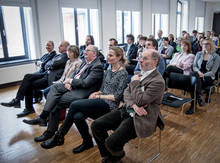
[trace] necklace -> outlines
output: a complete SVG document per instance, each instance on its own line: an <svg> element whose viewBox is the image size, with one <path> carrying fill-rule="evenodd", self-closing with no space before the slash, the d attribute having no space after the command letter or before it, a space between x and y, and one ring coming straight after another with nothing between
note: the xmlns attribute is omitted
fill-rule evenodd
<svg viewBox="0 0 220 163"><path fill-rule="evenodd" d="M113 71L113 70L112 68L112 72L116 72L119 71L120 67L121 69L121 64L118 69L117 67L117 69Z"/></svg>

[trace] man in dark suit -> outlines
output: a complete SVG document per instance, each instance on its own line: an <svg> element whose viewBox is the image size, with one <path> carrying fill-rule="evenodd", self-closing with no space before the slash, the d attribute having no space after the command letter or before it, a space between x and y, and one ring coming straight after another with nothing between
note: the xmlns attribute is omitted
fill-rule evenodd
<svg viewBox="0 0 220 163"><path fill-rule="evenodd" d="M12 99L13 100L8 103L0 103L4 106L10 107L12 106L16 107L20 107L20 100L23 100L25 97L25 108L22 113L17 114L17 117L22 117L35 112L34 108L33 107L33 90L40 89L45 89L51 81L49 80L56 80L60 78L64 70L65 65L67 60L68 60L68 57L66 52L69 45L70 44L66 41L62 41L59 47L59 50L60 54L56 54L53 58L53 59L47 62L49 68L46 72L42 73L26 75L25 76L21 84L17 93L16 98ZM55 71L55 73L52 72Z"/></svg>
<svg viewBox="0 0 220 163"><path fill-rule="evenodd" d="M48 41L46 45L46 50L47 48L48 53L44 54L41 58L35 61L35 65L41 68L40 69L39 71L34 73L35 74L29 74L25 77L29 78L33 78L33 76L41 78L42 75L42 73L47 73L47 72L49 69L51 65L51 63L49 61L53 59L53 58L56 54L56 51L54 49L54 42L52 41ZM39 90L34 90L33 94L34 98L34 102L32 103L39 103L42 99L42 92ZM41 75L39 75L40 73Z"/></svg>
<svg viewBox="0 0 220 163"><path fill-rule="evenodd" d="M126 65L126 69L129 75L133 75L134 70L137 63L136 57L137 59L137 53L138 49L134 43L134 36L132 34L128 34L127 36L126 34L127 42L127 43L125 47L123 48L126 54L126 58L128 59L128 64Z"/></svg>
<svg viewBox="0 0 220 163"><path fill-rule="evenodd" d="M133 76L129 85L125 90L124 95L124 100L125 104L121 109L110 112L99 118L94 121L91 126L92 132L98 146L100 153L103 158L102 162L115 162L120 160L125 154L123 147L128 141L137 137L146 137L152 135L155 131L159 121L162 128L164 124L160 111L160 105L162 101L164 89L165 86L163 77L159 73L156 68L158 63L160 59L160 56L157 51L152 49L149 49L142 53L142 58L140 59L141 69L141 74ZM109 137L107 131L110 130L115 130Z"/></svg>
<svg viewBox="0 0 220 163"><path fill-rule="evenodd" d="M29 124L33 124L46 125L46 119L50 114L48 127L46 131L40 136L34 139L38 142L41 141L45 141L53 136L58 127L59 121L59 110L64 108L68 108L71 103L75 100L86 98L93 92L97 91L100 88L103 76L103 67L98 57L97 58L98 50L94 45L89 45L85 50L85 60L77 70L72 74L70 78L65 80L63 84L56 84L52 86L48 95L47 100L42 113L41 112L40 116L32 120L24 120L25 123Z"/></svg>

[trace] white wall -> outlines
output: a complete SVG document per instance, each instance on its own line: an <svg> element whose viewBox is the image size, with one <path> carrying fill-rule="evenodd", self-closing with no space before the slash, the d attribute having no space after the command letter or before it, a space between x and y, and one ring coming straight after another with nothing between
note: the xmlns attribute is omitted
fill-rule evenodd
<svg viewBox="0 0 220 163"><path fill-rule="evenodd" d="M59 4L59 0L38 0L36 1L38 20L39 33L40 41L40 45L41 55L45 53L46 52L45 47L47 41L49 40L53 40L55 44L56 50L59 45L59 44L62 40L62 32L61 27L62 23L61 14L61 9Z"/></svg>
<svg viewBox="0 0 220 163"><path fill-rule="evenodd" d="M22 80L25 74L30 73L36 72L37 69L36 68L34 64L35 63L30 63L32 64L28 64L16 66L0 68L0 76L1 76L0 80L0 84L10 83L13 82Z"/></svg>

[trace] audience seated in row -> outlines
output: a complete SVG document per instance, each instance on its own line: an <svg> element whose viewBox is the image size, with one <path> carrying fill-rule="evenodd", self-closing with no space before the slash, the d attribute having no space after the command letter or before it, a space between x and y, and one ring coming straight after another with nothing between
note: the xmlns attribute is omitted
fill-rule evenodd
<svg viewBox="0 0 220 163"><path fill-rule="evenodd" d="M25 108L22 113L17 114L17 117L22 117L35 112L33 105L33 90L40 89L44 89L50 85L51 85L53 81L58 80L61 76L63 72L65 64L68 59L66 52L69 45L70 44L66 41L62 41L59 47L59 50L60 54L57 54L47 63L49 68L46 72L42 73L33 74L29 74L25 75L19 88L17 92L17 94L15 98L11 101L7 103L0 103L4 106L8 106L9 107L13 106L20 107L20 100L23 100L25 97Z"/></svg>
<svg viewBox="0 0 220 163"><path fill-rule="evenodd" d="M51 137L46 137L50 140L45 141L45 134L39 137L35 138L35 141L42 141L42 137L44 137L44 141L41 145L42 147L47 149L64 143L64 135L65 137L74 122L83 139L83 143L79 146L73 149L73 153L78 153L83 151L89 148L93 147L92 137L89 133L88 126L85 120L88 117L95 119L102 116L107 113L112 111L118 108L119 104L122 99L122 97L124 90L127 86L127 80L128 74L124 67L126 61L124 57L124 54L122 49L118 47L111 47L109 51L108 57L108 61L111 66L111 70L107 70L104 75L102 85L100 91L94 92L90 94L89 99L83 99L72 102L69 109L68 114L65 120L62 125L53 137L49 139ZM55 133L54 127L51 132L50 123L46 131L46 132L50 132ZM52 120L54 119L49 119Z"/></svg>
<svg viewBox="0 0 220 163"><path fill-rule="evenodd" d="M49 116L49 127L53 127L57 128L59 123L59 117L51 122L50 120L56 112L64 108L68 108L71 103L72 102L81 99L88 98L91 93L98 90L100 87L102 82L103 74L103 67L98 57L97 58L98 52L98 48L93 45L89 45L85 50L84 53L84 57L85 59L77 70L68 78L62 83L57 83L52 86L47 97L47 99L44 107L42 112L39 117L37 117L32 120L26 120L26 123L33 124L46 124L47 119Z"/></svg>

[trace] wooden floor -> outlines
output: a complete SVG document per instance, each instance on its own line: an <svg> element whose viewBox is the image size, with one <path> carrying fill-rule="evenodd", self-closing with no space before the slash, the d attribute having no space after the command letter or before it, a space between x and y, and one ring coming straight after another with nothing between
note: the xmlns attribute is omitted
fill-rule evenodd
<svg viewBox="0 0 220 163"><path fill-rule="evenodd" d="M162 133L161 152L160 156L153 162L158 163L174 163L178 162L187 163L220 163L220 98L220 94L215 94L212 95L212 104L214 101L214 97L217 95L217 104L213 107L209 106L210 111L205 111L206 107L198 108L196 113L194 115L190 116L183 115L182 122L184 122L181 126L179 116L180 109L173 109L169 108L170 113L165 118L165 122L166 124L165 129ZM34 137L41 135L46 128L45 127L33 126L28 125L22 122L23 118L17 118L16 113L22 112L22 109L10 108L0 106L0 163L15 163L19 162L24 163L45 163L49 162L56 163L65 163L72 162L76 163L80 162L87 163L92 163L101 162L101 158L97 146L79 154L72 154L72 148L82 143L81 139L74 125L65 138L65 145L48 150L46 150L40 147L40 144L33 141ZM147 162L158 150L158 131L152 136L142 140L138 149L136 148L139 143L138 139L133 140L125 146L126 155L121 162L127 163L142 162ZM4 101L8 101L15 96L18 87L11 87L6 89L0 89L0 102ZM38 115L41 111L44 103L34 105L37 113L24 118L30 119ZM180 131L183 131L182 136L179 136ZM163 111L161 112L164 114L167 112Z"/></svg>

